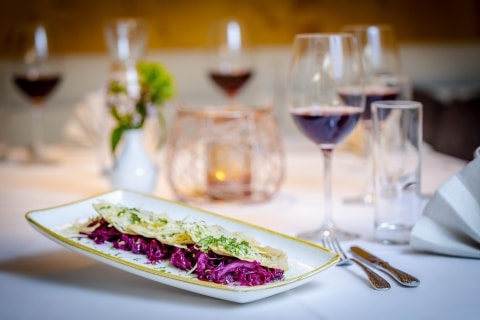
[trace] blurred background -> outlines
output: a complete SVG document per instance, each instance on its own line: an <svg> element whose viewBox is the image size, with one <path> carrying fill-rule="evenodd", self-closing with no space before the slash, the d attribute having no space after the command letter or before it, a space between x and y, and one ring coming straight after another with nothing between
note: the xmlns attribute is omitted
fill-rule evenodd
<svg viewBox="0 0 480 320"><path fill-rule="evenodd" d="M480 145L480 1L472 0L254 0L233 1L209 0L198 1L192 0L165 1L161 0L18 0L0 2L0 104L3 119L8 118L6 130L10 145L22 145L28 143L29 133L24 130L29 124L29 104L14 87L12 80L12 63L18 46L16 34L22 25L37 20L44 20L49 34L50 50L63 75L62 82L49 100L45 112L47 143L57 143L65 140L65 127L78 105L85 102L89 95L103 86L107 78L109 63L104 34L105 23L114 18L131 17L144 18L148 25L148 50L146 58L163 63L173 74L177 83L178 97L166 108L167 118L172 115L177 101L193 105L218 104L225 100L209 80L206 71L204 51L208 26L213 21L230 17L238 18L247 24L254 49L255 76L237 99L246 103L257 103L267 97L273 99L277 105L279 123L286 134L290 133L291 121L282 108L284 101L284 85L292 40L295 34L309 32L337 32L346 24L371 24L388 23L394 26L399 44L404 74L412 79L414 87L414 98L425 104L424 139L438 150L462 158L470 158L471 146Z"/></svg>

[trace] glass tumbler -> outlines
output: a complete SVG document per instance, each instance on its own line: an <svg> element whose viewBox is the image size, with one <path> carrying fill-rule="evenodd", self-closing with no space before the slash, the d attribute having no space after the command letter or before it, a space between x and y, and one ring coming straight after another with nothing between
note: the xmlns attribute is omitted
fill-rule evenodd
<svg viewBox="0 0 480 320"><path fill-rule="evenodd" d="M400 244L408 243L410 232L420 215L422 208L421 190L422 136L422 104L414 101L407 101L395 100L389 101L374 102L372 106L373 116L374 185L375 193L374 211L375 215L375 236L378 241L383 243Z"/></svg>

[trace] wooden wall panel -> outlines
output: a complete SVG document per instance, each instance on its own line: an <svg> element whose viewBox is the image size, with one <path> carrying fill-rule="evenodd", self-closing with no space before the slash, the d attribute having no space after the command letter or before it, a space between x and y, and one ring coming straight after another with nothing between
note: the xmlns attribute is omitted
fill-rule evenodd
<svg viewBox="0 0 480 320"><path fill-rule="evenodd" d="M480 41L480 1L474 0L275 0L135 0L2 0L0 6L0 56L10 56L15 50L15 35L18 29L27 22L37 19L43 19L49 25L52 50L66 54L96 53L105 51L103 27L108 19L129 16L145 17L149 25L149 49L199 47L204 44L208 25L211 21L231 16L235 16L247 21L253 31L252 40L257 45L279 45L290 44L295 33L306 32L334 32L339 30L342 25L352 23L390 23L395 26L400 42L453 42Z"/></svg>

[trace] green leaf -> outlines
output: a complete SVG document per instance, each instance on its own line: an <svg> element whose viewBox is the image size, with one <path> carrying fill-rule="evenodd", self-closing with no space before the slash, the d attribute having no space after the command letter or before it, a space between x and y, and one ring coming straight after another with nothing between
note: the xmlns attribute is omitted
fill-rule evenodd
<svg viewBox="0 0 480 320"><path fill-rule="evenodd" d="M122 121L122 117L118 114L117 107L115 106L113 106L110 108L110 112L113 117L117 120L117 122L121 123Z"/></svg>
<svg viewBox="0 0 480 320"><path fill-rule="evenodd" d="M115 154L115 151L117 146L121 139L123 134L126 129L124 126L118 126L120 127L116 127L112 132L111 139L111 148L112 154Z"/></svg>
<svg viewBox="0 0 480 320"><path fill-rule="evenodd" d="M144 123L147 116L147 105L148 104L144 103L144 99L141 99L136 105L136 110L140 116L140 122L138 126L138 127L142 128Z"/></svg>

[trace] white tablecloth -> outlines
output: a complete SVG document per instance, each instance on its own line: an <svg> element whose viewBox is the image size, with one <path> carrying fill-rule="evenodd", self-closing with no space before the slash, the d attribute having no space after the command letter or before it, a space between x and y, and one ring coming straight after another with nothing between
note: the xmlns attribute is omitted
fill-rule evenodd
<svg viewBox="0 0 480 320"><path fill-rule="evenodd" d="M363 163L355 156L345 152L336 152L334 159L334 217L339 227L361 234L361 239L344 243L345 249L354 244L364 247L418 277L422 284L416 288L404 288L391 281L392 287L390 291L375 291L369 286L364 275L357 266L331 267L313 281L297 289L249 304L236 304L179 290L124 272L69 251L41 235L28 225L24 216L27 211L58 205L96 195L109 190L109 183L99 172L95 152L62 147L50 149L60 160L56 165L23 165L7 162L0 164L0 319L176 319L291 319L375 319L379 318L400 319L477 319L480 313L480 260L455 258L414 252L409 246L388 246L373 242L373 212L370 206L342 204L342 197L358 194L363 186ZM322 181L322 159L319 151L303 139L286 140L287 161L286 180L276 197L267 203L251 205L229 204L205 205L207 209L292 235L321 223ZM463 167L466 162L429 151L424 157L423 190L425 194L433 193L438 186ZM166 198L173 197L161 173L155 195Z"/></svg>

